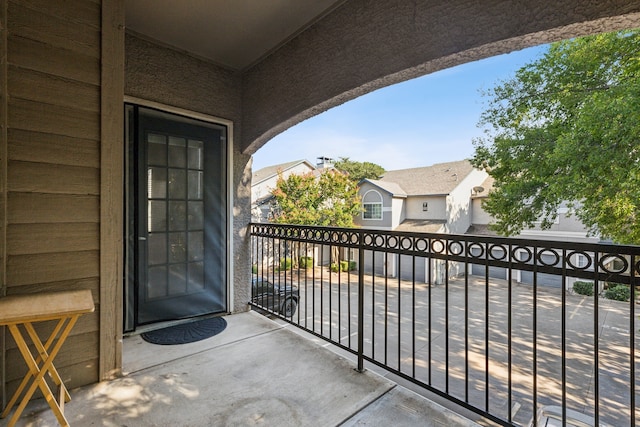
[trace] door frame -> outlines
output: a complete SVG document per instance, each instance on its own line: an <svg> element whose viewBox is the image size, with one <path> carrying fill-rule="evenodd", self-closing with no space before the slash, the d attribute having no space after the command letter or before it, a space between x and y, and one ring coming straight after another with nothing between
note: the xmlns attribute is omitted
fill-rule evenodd
<svg viewBox="0 0 640 427"><path fill-rule="evenodd" d="M234 291L234 272L233 255L234 251L233 240L234 219L233 215L234 197L233 189L234 185L233 178L234 174L233 165L234 140L233 121L165 104L129 96L125 96L123 107L128 104L155 109L163 112L218 125L226 126L227 130L226 142L227 146L226 153L226 215L227 219L225 264L226 268L226 300L227 312L233 311ZM127 290L130 267L127 262L128 252L127 236L130 231L128 227L128 212L125 216L125 222L123 243L125 248L123 291L123 313L127 310L128 304L127 300L128 296ZM124 204L127 213L129 210L129 197L133 189L131 180L134 178L129 176L129 165L132 160L129 155L125 145L125 163L123 172L125 176L124 189ZM125 116L125 134L127 131L127 121ZM126 330L126 325L124 321L122 327Z"/></svg>

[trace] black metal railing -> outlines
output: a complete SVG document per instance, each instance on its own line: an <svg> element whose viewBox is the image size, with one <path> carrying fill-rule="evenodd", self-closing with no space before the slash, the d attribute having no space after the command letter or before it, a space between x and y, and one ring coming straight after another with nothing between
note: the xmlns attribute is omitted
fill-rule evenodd
<svg viewBox="0 0 640 427"><path fill-rule="evenodd" d="M640 313L633 290L640 285L640 247L615 245L516 239L466 235L430 234L269 224L251 224L254 287L250 304L257 309L265 310L355 355L359 371L367 361L502 425L537 425L536 414L543 408L556 408L564 424L577 417L591 421L594 425L635 426L639 418L636 404L640 391L636 373L640 367L637 317ZM627 285L628 302L602 298L603 289L614 284ZM574 281L592 283L593 296L576 295L572 290Z"/></svg>

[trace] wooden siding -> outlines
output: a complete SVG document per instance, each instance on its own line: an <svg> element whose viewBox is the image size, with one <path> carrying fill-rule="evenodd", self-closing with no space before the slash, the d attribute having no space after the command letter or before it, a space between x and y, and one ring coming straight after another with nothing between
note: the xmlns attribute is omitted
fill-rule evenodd
<svg viewBox="0 0 640 427"><path fill-rule="evenodd" d="M7 88L6 185L7 195L5 261L7 294L42 292L48 290L91 289L96 305L96 312L82 317L56 359L56 366L70 388L97 381L100 349L100 248L101 144L101 34L102 6L99 0L72 0L61 2L46 0L7 0L7 60L5 84ZM7 336L4 345L6 372L6 395L12 393L26 368L11 338ZM47 323L37 326L42 333L49 331L53 324Z"/></svg>
<svg viewBox="0 0 640 427"><path fill-rule="evenodd" d="M100 145L98 141L87 139L76 138L59 135L46 134L16 129L10 129L8 133L9 137L8 152L12 160L30 161L40 163L51 163L61 165L92 167L98 170L100 163Z"/></svg>
<svg viewBox="0 0 640 427"><path fill-rule="evenodd" d="M99 247L99 228L97 223L57 223L55 224L13 224L7 232L7 252L12 255L44 254L80 251L97 251Z"/></svg>
<svg viewBox="0 0 640 427"><path fill-rule="evenodd" d="M8 148L7 137L8 133L7 128L7 64L7 0L0 0L0 298L6 295L6 204L7 158ZM6 377L5 360L5 350L4 352L6 328L0 328L0 378ZM6 389L4 381L0 379L0 404L6 402Z"/></svg>
<svg viewBox="0 0 640 427"><path fill-rule="evenodd" d="M100 299L103 303L100 312L100 350L98 372L100 379L108 379L121 375L122 365L123 287L124 261L124 164L124 70L125 54L124 31L125 23L124 0L102 2L102 33L101 42L102 59L101 78L101 130L100 219Z"/></svg>

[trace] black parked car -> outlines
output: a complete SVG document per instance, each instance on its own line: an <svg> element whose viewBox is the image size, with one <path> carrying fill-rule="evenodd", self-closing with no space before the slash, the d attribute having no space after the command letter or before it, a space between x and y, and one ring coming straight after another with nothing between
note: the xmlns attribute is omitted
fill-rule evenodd
<svg viewBox="0 0 640 427"><path fill-rule="evenodd" d="M292 317L296 311L299 298L299 291L297 287L290 285L283 286L271 282L263 278L254 278L252 281L252 302L264 308L280 314L286 317Z"/></svg>

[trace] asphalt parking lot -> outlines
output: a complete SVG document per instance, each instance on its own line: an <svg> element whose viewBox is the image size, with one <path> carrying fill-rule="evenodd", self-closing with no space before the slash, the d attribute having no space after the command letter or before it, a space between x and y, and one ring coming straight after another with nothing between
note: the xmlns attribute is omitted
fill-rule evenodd
<svg viewBox="0 0 640 427"><path fill-rule="evenodd" d="M636 372L640 371L639 319L635 321L635 331L631 335L630 304L598 298L563 293L560 289L540 286L536 293L531 286L491 278L488 287L483 279L471 277L467 283L463 280L452 280L446 285L427 286L391 278L365 276L364 312L365 326L364 353L402 375L407 375L470 404L507 418L511 407L513 421L526 426L538 408L545 405L561 405L564 398L568 408L590 416L594 415L597 400L601 422L616 426L630 425L631 392L640 400L640 386L631 389L632 361ZM290 277L300 288L300 301L293 322L352 349L357 349L357 276L324 273L322 277ZM633 336L635 353L629 348ZM640 315L640 307L636 304L635 313Z"/></svg>

